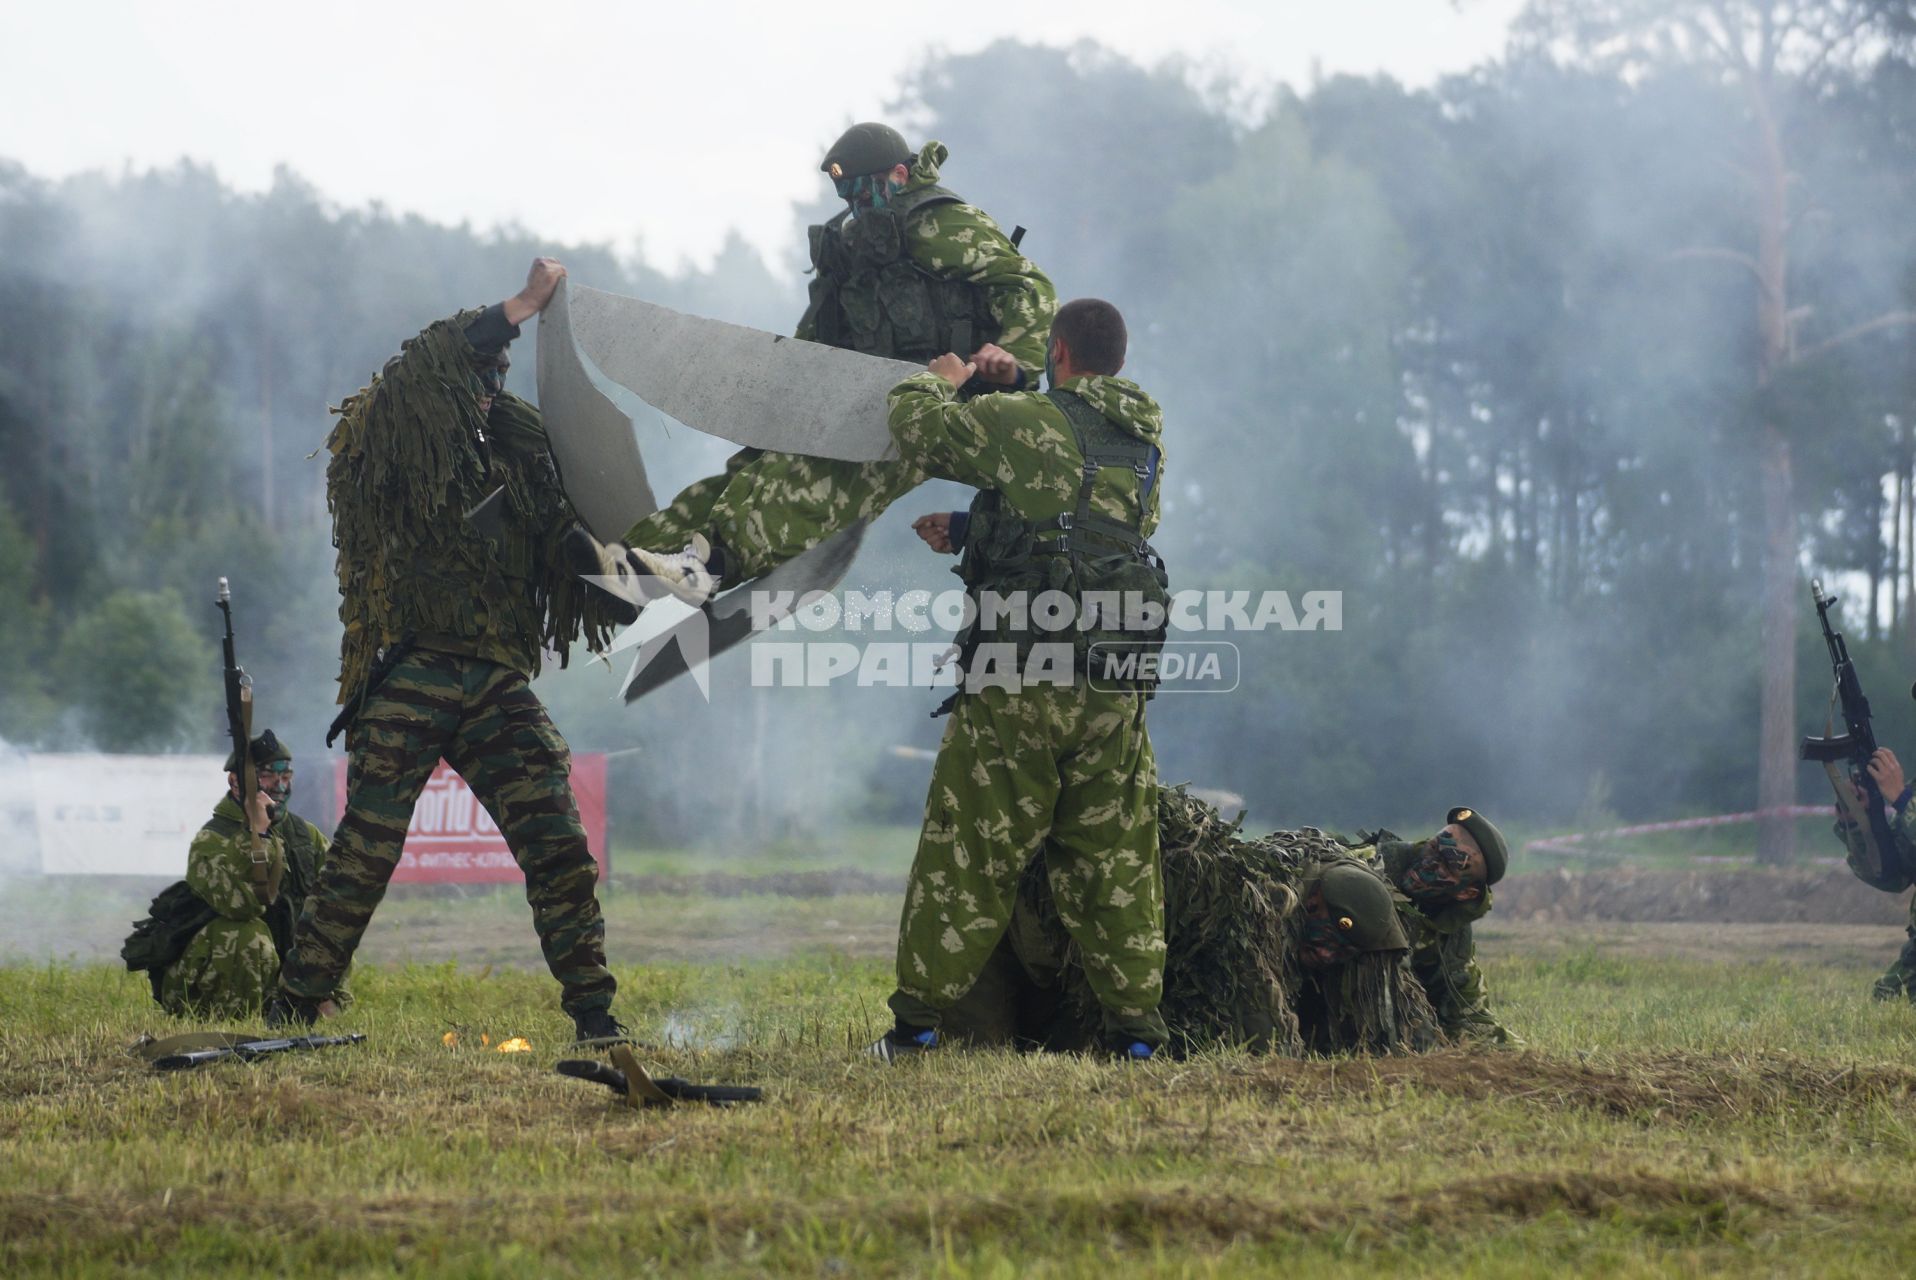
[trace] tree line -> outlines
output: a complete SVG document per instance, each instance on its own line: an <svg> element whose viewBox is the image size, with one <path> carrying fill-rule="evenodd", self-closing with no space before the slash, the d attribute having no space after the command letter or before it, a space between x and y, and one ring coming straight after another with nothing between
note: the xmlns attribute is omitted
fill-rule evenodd
<svg viewBox="0 0 1916 1280"><path fill-rule="evenodd" d="M1153 720L1164 776L1239 790L1270 823L1423 825L1436 807L1463 802L1541 822L1741 809L1815 797L1820 782L1791 759L1794 736L1820 720L1827 689L1805 585L1811 571L1836 584L1887 742L1911 742L1916 709L1902 699L1916 642L1916 431L1911 413L1916 83L1902 7L1845 3L1658 4L1548 0L1527 11L1506 57L1425 89L1345 76L1286 93L1248 123L1176 66L1144 68L1089 44L1062 51L1010 42L970 55L928 55L897 105L952 149L946 183L1026 238L1064 296L1107 296L1132 320L1132 374L1167 407L1164 549L1178 587L1343 591L1344 630L1248 638L1237 694L1159 700ZM0 735L15 743L208 750L218 727L201 594L238 559L255 589L241 639L301 725L328 719L337 631L318 448L336 404L428 319L505 293L534 252L558 252L581 280L707 314L788 331L802 304L801 224L825 206L795 211L792 252L773 265L734 243L706 270L667 274L601 247L552 245L519 228L481 233L372 209L340 211L288 171L264 195L235 194L204 168L45 183L13 166L0 177L0 443L10 461L0 493L0 640L17 659L0 701ZM662 837L711 820L683 799L688 770L745 794L758 822L780 822L817 791L771 784L814 768L783 748L833 724L839 811L902 817L923 797L887 752L938 730L909 698L773 695L707 707L677 690L628 711L609 702L606 677L566 674L549 695L575 741L642 745L613 804ZM903 525L921 506L910 499L876 531L854 579L939 583ZM648 441L648 461L683 480L722 454L702 441ZM1789 854L1779 825L1764 852Z"/></svg>

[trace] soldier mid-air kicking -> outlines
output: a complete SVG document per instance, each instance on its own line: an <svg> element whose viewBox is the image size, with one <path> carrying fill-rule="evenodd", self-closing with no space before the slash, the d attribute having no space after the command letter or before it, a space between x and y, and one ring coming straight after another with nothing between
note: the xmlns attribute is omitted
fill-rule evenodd
<svg viewBox="0 0 1916 1280"><path fill-rule="evenodd" d="M948 149L933 141L914 153L899 133L881 124L857 124L834 143L821 165L848 207L828 223L811 228L811 300L794 336L824 345L924 363L947 351L988 361L1008 356L1018 370L1012 385L1020 387L1044 368L1046 338L1057 304L1052 283L984 213L937 184ZM672 591L695 601L710 593L713 577L736 583L761 575L861 518L874 517L927 476L913 459L855 462L745 448L730 458L723 474L697 481L627 532L624 545L604 545L595 572L607 579L654 573ZM997 389L977 382L968 391Z"/></svg>

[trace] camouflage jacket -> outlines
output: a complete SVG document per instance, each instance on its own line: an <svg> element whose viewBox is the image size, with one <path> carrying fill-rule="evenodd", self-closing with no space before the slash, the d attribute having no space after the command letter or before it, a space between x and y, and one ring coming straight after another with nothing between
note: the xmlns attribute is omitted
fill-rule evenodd
<svg viewBox="0 0 1916 1280"><path fill-rule="evenodd" d="M1476 961L1472 926L1492 909L1492 896L1489 887L1475 903L1457 903L1433 914L1395 889L1419 854L1420 844L1382 839L1373 846L1396 896L1399 920L1411 942L1410 964L1437 1014L1443 1031L1453 1038L1474 1037L1515 1044L1516 1038L1489 1011L1484 978Z"/></svg>
<svg viewBox="0 0 1916 1280"><path fill-rule="evenodd" d="M889 426L903 457L921 464L930 475L997 492L1025 521L1044 521L1075 510L1084 457L1067 417L1046 396L1032 392L993 393L962 401L947 381L928 371L905 379L889 393ZM1162 449L1162 412L1156 402L1132 382L1115 376L1089 375L1069 379L1061 388L1078 394L1109 421L1136 438ZM1094 494L1092 506L1098 513L1129 524L1139 519L1140 483L1134 474L1107 471ZM1144 504L1141 533L1148 537L1157 527L1162 483L1153 486Z"/></svg>
<svg viewBox="0 0 1916 1280"><path fill-rule="evenodd" d="M231 793L222 797L208 822L197 832L189 848L186 881L193 892L222 918L234 920L260 919L266 914L266 906L254 890L250 841L243 812ZM290 893L302 900L310 888L328 845L325 836L303 819L286 812L270 826L264 843L268 864L268 881L282 897Z"/></svg>
<svg viewBox="0 0 1916 1280"><path fill-rule="evenodd" d="M490 327L497 339L503 320L494 308L441 320L410 340L370 385L345 401L328 442L327 497L333 516L343 631L339 701L356 696L380 648L410 636L419 646L478 657L536 675L542 650L556 651L563 666L568 646L582 633L596 652L612 634L610 600L568 573L559 547L575 516L560 484L536 407L503 393L482 416L474 334ZM501 534L495 541L466 521L465 513L500 487L505 490Z"/></svg>
<svg viewBox="0 0 1916 1280"><path fill-rule="evenodd" d="M1058 306L1054 287L1048 277L1016 248L990 217L972 205L950 201L923 206L911 216L905 234L907 250L914 264L933 276L958 280L981 287L998 331L996 342L1034 376L1045 367L1049 330ZM935 140L922 147L900 195L936 186L949 150ZM809 310L794 334L801 339L816 340Z"/></svg>
<svg viewBox="0 0 1916 1280"><path fill-rule="evenodd" d="M1866 882L1887 892L1900 892L1909 887L1912 882L1908 875L1872 878L1869 873L1870 860L1867 856L1860 829L1839 820L1834 827L1835 833L1846 849L1846 861L1851 871ZM1899 813L1893 811L1888 819L1890 829L1897 843L1900 864L1903 869L1916 868L1916 803L1912 803ZM1916 920L1916 903L1912 903L1912 918Z"/></svg>

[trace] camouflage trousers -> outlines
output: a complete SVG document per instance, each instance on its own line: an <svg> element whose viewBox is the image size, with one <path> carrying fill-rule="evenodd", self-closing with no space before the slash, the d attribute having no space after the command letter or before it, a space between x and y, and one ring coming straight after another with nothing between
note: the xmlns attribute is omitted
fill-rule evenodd
<svg viewBox="0 0 1916 1280"><path fill-rule="evenodd" d="M1911 918L1907 930L1907 940L1896 959L1874 985L1872 994L1878 1000L1891 1000L1907 998L1916 1003L1916 897L1910 903Z"/></svg>
<svg viewBox="0 0 1916 1280"><path fill-rule="evenodd" d="M765 573L859 519L873 518L927 478L917 465L896 460L859 463L747 448L732 456L722 474L698 481L681 491L671 504L636 523L624 538L628 545L661 552L675 552L688 543L694 533L702 533L725 552L724 575L733 584Z"/></svg>
<svg viewBox="0 0 1916 1280"><path fill-rule="evenodd" d="M1093 689L1081 679L1069 687L985 688L958 697L933 772L924 826L907 885L896 962L898 988L889 1003L901 1026L940 1026L943 1011L958 1003L980 978L1012 919L1020 874L1041 848L1058 913L1080 954L1087 979L1102 1008L1106 1037L1162 1044L1167 1036L1159 1013L1165 951L1154 763L1141 693Z"/></svg>
<svg viewBox="0 0 1916 1280"><path fill-rule="evenodd" d="M311 1001L333 996L398 863L414 805L441 756L457 770L497 824L526 878L526 893L547 965L563 989L562 1005L569 1014L609 1007L617 984L605 964L605 925L595 893L598 872L569 786L570 750L522 674L495 662L429 650L410 652L370 697L347 735L350 754L347 804L327 858L300 917L280 981L289 993Z"/></svg>
<svg viewBox="0 0 1916 1280"><path fill-rule="evenodd" d="M166 1011L177 1016L197 1016L211 1019L242 1018L258 1013L279 982L280 960L269 927L263 919L243 920L213 919L195 935L177 961L167 968L161 980L160 1003Z"/></svg>

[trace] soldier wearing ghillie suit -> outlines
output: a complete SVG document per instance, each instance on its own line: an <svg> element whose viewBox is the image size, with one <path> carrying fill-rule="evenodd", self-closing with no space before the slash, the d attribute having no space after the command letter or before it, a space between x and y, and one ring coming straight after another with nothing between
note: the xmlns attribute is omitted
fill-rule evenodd
<svg viewBox="0 0 1916 1280"><path fill-rule="evenodd" d="M1882 796L1889 799L1893 813L1888 826L1896 845L1895 856L1879 860L1869 854L1864 831L1854 815L1867 800L1862 788L1854 788L1857 804L1855 812L1841 803L1837 804L1835 832L1845 845L1847 863L1854 874L1876 888L1893 893L1903 892L1913 884L1909 870L1916 867L1916 814L1910 801L1916 796L1916 787L1909 784L1899 760L1889 748L1879 748L1867 767ZM1878 1000L1916 999L1916 897L1912 897L1906 943L1883 975L1872 986L1872 997Z"/></svg>
<svg viewBox="0 0 1916 1280"><path fill-rule="evenodd" d="M1353 850L1337 837L1310 827L1251 839L1182 788L1164 788L1157 798L1165 900L1164 1018L1174 1051L1231 1045L1280 1054L1422 1051L1442 1041L1436 1016L1405 960L1410 946L1391 891L1364 849ZM1011 928L979 984L946 1018L953 1039L1073 1051L1095 1043L1096 1006L1077 947L1062 925L1046 879L1034 864L1022 878Z"/></svg>
<svg viewBox="0 0 1916 1280"><path fill-rule="evenodd" d="M1410 963L1437 1013L1443 1032L1453 1039L1475 1038L1513 1045L1521 1042L1491 1014L1482 972L1476 961L1472 926L1492 909L1491 887L1504 876L1508 849L1500 831L1475 809L1459 807L1447 811L1445 828L1423 842L1402 842L1383 830L1360 839L1398 894L1398 915L1410 941Z"/></svg>
<svg viewBox="0 0 1916 1280"><path fill-rule="evenodd" d="M797 338L880 356L923 362L944 353L1006 353L1018 368L1017 387L1044 368L1045 340L1057 305L1053 285L988 216L938 184L949 149L934 140L915 153L894 129L871 123L856 125L832 145L821 166L848 207L824 225L809 228L813 273L809 305L795 332ZM704 570L734 583L757 577L859 519L874 517L927 477L911 459L858 463L745 448L730 458L723 474L696 482L625 535L628 547L662 554L638 572L661 573L668 588L694 601L712 586ZM618 575L625 548L608 546L604 574ZM995 389L979 382L970 391Z"/></svg>
<svg viewBox="0 0 1916 1280"><path fill-rule="evenodd" d="M604 921L595 894L597 871L569 784L570 751L529 685L547 648L564 663L570 643L581 636L598 652L630 607L578 580L569 558L581 532L555 471L537 409L503 390L505 347L549 301L565 268L539 258L522 291L506 302L439 321L409 341L370 386L345 401L329 440L328 499L333 515L344 634L339 684L350 757L347 805L316 888L302 913L269 1018L308 1022L335 991L396 866L415 801L442 756L458 771L497 823L523 873L541 948L581 1040L624 1034L609 1010L616 984L604 961ZM486 534L463 515L491 495L500 514Z"/></svg>
<svg viewBox="0 0 1916 1280"><path fill-rule="evenodd" d="M941 1016L972 987L1011 920L1019 877L1040 849L1063 927L1073 939L1098 1010L1100 1040L1109 1051L1148 1058L1166 1039L1161 1017L1163 945L1153 756L1144 716L1149 689L1140 682L1089 678L1086 659L1106 638L1122 643L1124 619L1091 616L1097 598L1127 594L1169 604L1164 568L1145 540L1158 523L1161 410L1137 385L1118 377L1127 346L1123 320L1109 303L1086 299L1063 306L1051 331L1050 353L1056 386L1047 394L1008 392L961 400L960 390L976 373L1007 387L1018 379L1010 357L982 357L975 367L947 354L891 392L889 424L905 463L980 489L961 573L980 612L976 625L959 639L964 676L933 772L924 825L906 890L896 962L895 1025L872 1049L884 1058L935 1046ZM1036 608L995 609L991 602L1032 604L1047 591L1077 606L1067 639L1045 638Z"/></svg>
<svg viewBox="0 0 1916 1280"><path fill-rule="evenodd" d="M242 1017L259 1012L277 988L282 959L290 947L294 925L327 854L327 840L315 826L286 809L293 779L292 756L269 729L248 744L259 781L249 814L239 805L239 761L236 753L227 759L228 789L190 845L186 878L159 894L122 949L130 970L147 972L156 999L170 1014L214 1018ZM264 877L255 877L249 828L263 833Z"/></svg>

